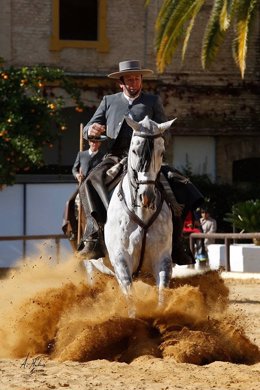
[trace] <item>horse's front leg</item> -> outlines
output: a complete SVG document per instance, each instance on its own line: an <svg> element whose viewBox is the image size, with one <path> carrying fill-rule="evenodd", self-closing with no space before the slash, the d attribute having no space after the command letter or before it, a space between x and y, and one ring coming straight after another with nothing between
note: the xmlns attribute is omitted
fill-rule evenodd
<svg viewBox="0 0 260 390"><path fill-rule="evenodd" d="M90 286L93 286L94 284L94 272L95 272L93 264L89 261L88 260L86 261L87 260L83 261L84 266L85 266L87 282Z"/></svg>
<svg viewBox="0 0 260 390"><path fill-rule="evenodd" d="M133 294L132 273L130 269L126 259L123 255L119 255L113 265L115 273L115 275L121 289L127 300L128 308L128 313L129 317L134 318L136 312L134 302Z"/></svg>
<svg viewBox="0 0 260 390"><path fill-rule="evenodd" d="M159 266L159 271L157 275L157 279L158 295L158 307L161 308L164 306L165 302L165 288L169 287L169 285L172 275L172 261L171 257L164 257Z"/></svg>

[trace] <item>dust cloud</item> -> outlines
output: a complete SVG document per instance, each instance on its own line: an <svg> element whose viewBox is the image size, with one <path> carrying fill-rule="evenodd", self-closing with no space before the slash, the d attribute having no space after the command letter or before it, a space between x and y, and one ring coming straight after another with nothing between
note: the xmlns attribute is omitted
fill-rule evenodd
<svg viewBox="0 0 260 390"><path fill-rule="evenodd" d="M53 264L47 253L40 253L33 259L17 264L17 268L8 274L1 281L0 335L1 337L0 358L18 358L43 354L52 359L63 361L68 360L84 362L89 360L102 359L129 363L140 356L151 356L174 359L175 361L203 365L217 360L236 363L253 364L260 360L260 350L247 337L239 319L229 308L229 290L218 272L214 271L173 278L170 287L166 292L164 307L159 309L157 305L157 292L155 287L140 281L134 281L134 300L136 311L136 318L129 318L127 301L121 292L114 278L99 274L95 275L94 284L88 284L84 267L79 261L68 254L66 260L59 264Z"/></svg>

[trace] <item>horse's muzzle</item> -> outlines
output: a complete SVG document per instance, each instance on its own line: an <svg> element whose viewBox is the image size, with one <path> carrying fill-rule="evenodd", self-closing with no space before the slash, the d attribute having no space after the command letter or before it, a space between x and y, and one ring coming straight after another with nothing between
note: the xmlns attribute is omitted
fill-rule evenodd
<svg viewBox="0 0 260 390"><path fill-rule="evenodd" d="M152 189L147 189L144 191L139 195L141 204L145 208L155 209L155 202L156 198L154 190L151 188Z"/></svg>

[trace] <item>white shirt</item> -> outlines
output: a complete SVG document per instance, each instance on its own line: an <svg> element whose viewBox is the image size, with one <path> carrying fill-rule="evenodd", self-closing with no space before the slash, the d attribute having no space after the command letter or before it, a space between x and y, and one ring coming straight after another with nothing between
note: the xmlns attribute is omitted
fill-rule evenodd
<svg viewBox="0 0 260 390"><path fill-rule="evenodd" d="M89 150L89 155L93 157L94 156L99 152L97 151L92 151L90 148Z"/></svg>
<svg viewBox="0 0 260 390"><path fill-rule="evenodd" d="M138 95L138 96L137 96L133 98L132 98L128 96L124 93L123 94L124 96L127 100L130 106L131 105L132 105L135 99L139 97L139 94Z"/></svg>

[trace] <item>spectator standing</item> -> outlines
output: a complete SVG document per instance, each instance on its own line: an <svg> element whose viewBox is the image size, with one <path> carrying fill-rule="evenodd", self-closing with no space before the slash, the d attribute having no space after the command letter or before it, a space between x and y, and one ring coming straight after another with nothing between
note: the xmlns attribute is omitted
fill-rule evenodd
<svg viewBox="0 0 260 390"><path fill-rule="evenodd" d="M202 233L215 233L217 230L217 223L215 219L211 217L210 213L208 209L209 208L201 208L201 212L200 225ZM202 243L201 250L197 257L199 261L204 261L208 260L208 247L210 244L214 244L215 240L215 239L208 237L210 238L206 238L202 239Z"/></svg>

